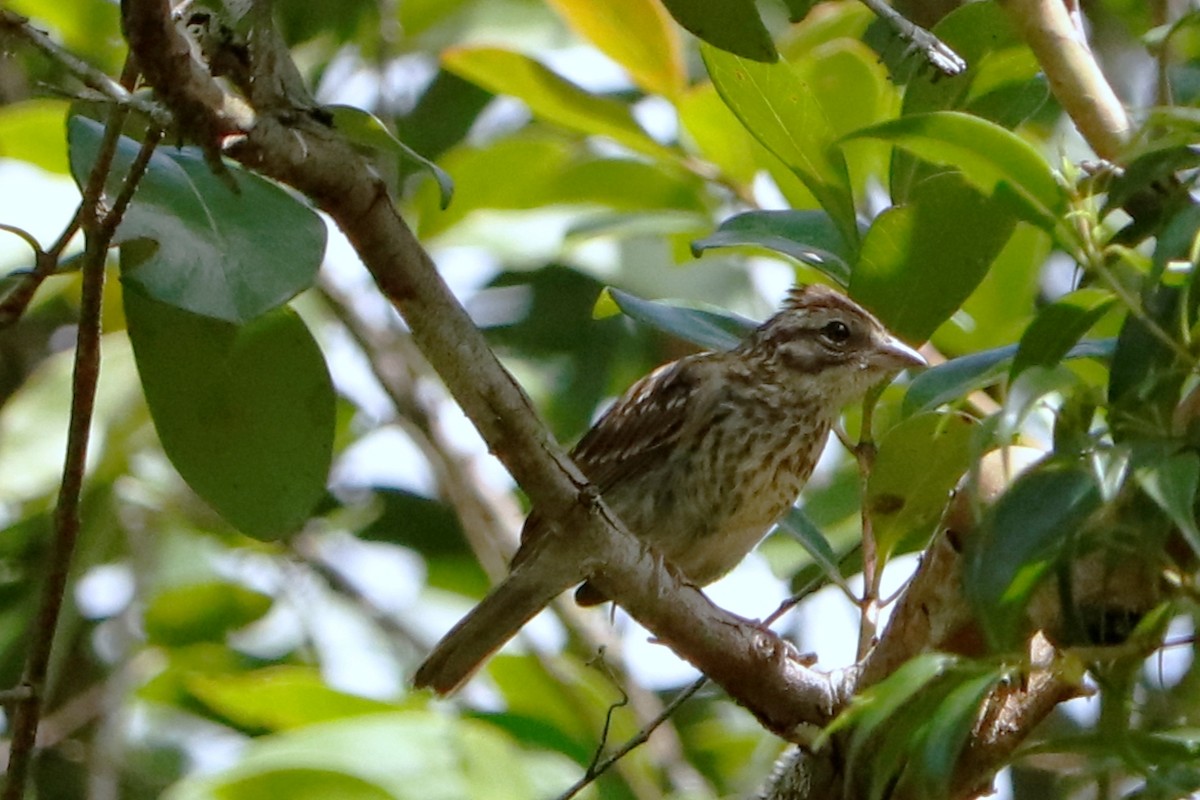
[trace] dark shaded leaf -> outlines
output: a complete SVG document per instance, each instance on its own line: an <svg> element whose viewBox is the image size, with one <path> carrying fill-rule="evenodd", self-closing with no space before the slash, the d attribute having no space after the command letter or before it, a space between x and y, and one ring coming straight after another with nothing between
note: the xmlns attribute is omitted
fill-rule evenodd
<svg viewBox="0 0 1200 800"><path fill-rule="evenodd" d="M607 298L624 313L636 320L709 349L716 350L726 350L734 348L748 332L757 326L755 322L730 312L713 309L691 307L675 304L669 301L648 301L610 287L605 290L597 302L597 315L605 315L604 306Z"/></svg>
<svg viewBox="0 0 1200 800"><path fill-rule="evenodd" d="M1112 307L1116 300L1115 296L1110 292L1096 288L1084 288L1076 291L1043 308L1022 336L1010 373L1010 380L1014 379L1025 369L1032 366L1054 366L1103 315Z"/></svg>
<svg viewBox="0 0 1200 800"><path fill-rule="evenodd" d="M1091 514L1102 505L1100 489L1092 472L1077 463L1051 460L1044 461L1018 477L1002 496L988 509L975 534L968 539L963 583L969 600L976 609L989 640L995 647L1005 649L1016 645L1022 633L1025 608L1032 594L1064 548Z"/></svg>
<svg viewBox="0 0 1200 800"><path fill-rule="evenodd" d="M166 455L192 488L238 530L259 539L276 539L294 532L303 524L323 495L331 459L335 422L335 396L324 358L304 323L289 309L277 309L244 326L199 316L151 299L129 286L123 294L129 333L147 402Z"/></svg>
<svg viewBox="0 0 1200 800"><path fill-rule="evenodd" d="M233 165L227 166L240 189L237 194L211 172L198 148L158 148L114 239L114 245L140 239L156 241L158 249L123 274L123 279L156 300L199 315L235 323L248 322L280 306L311 284L324 255L326 227L313 210L277 186ZM103 130L99 122L75 115L67 123L72 174L82 186L96 156ZM141 145L126 137L121 137L105 192L112 198Z"/></svg>
<svg viewBox="0 0 1200 800"><path fill-rule="evenodd" d="M957 358L921 372L912 381L905 396L902 410L905 415L931 410L994 383L1002 377L1018 350L1018 345L1010 345ZM1113 339L1083 341L1072 348L1063 358L1108 358L1112 356L1117 343Z"/></svg>
<svg viewBox="0 0 1200 800"><path fill-rule="evenodd" d="M710 235L693 243L692 250L697 256L707 249L743 245L756 245L776 251L816 268L844 287L849 286L852 252L829 215L821 211L777 210L746 212L727 219Z"/></svg>
<svg viewBox="0 0 1200 800"><path fill-rule="evenodd" d="M763 23L753 0L662 0L663 4L679 24L702 40L715 47L740 57L767 63L776 61L778 56L770 35Z"/></svg>

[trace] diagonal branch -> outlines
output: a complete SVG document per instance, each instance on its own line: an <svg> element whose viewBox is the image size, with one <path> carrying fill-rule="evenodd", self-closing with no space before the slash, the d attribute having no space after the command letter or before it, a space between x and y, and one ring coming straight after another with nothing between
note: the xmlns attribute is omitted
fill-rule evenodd
<svg viewBox="0 0 1200 800"><path fill-rule="evenodd" d="M563 570L579 570L660 638L754 712L767 728L788 737L807 725L828 722L840 701L836 681L801 665L778 637L712 605L696 588L684 586L618 522L537 417L528 398L496 358L394 206L380 177L349 143L306 110L270 103L260 106L227 142L226 152L250 168L298 189L326 211L345 233L382 292L402 313L418 346L489 445L542 512L571 535L555 537L545 545ZM227 109L234 105L191 54L186 40L172 21L167 0L123 0L124 31L146 77L181 121L213 148L232 133ZM259 76L263 86L273 84L268 76Z"/></svg>

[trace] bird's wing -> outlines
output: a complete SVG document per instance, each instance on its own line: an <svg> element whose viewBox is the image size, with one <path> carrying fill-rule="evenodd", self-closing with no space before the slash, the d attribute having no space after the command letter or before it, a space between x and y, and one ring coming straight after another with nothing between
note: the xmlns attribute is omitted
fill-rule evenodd
<svg viewBox="0 0 1200 800"><path fill-rule="evenodd" d="M571 456L586 476L604 493L631 476L642 475L667 458L686 431L704 416L702 407L712 401L711 382L702 380L712 366L710 354L699 354L663 366L638 381L604 414L571 451Z"/></svg>
<svg viewBox="0 0 1200 800"><path fill-rule="evenodd" d="M723 390L720 380L704 380L716 366L712 353L701 353L664 365L635 383L593 426L569 453L586 477L604 494L624 481L643 475L667 459L681 439L692 435L692 430L705 424L710 415L705 410L716 405ZM536 508L527 517L522 533L522 544L511 564L514 569L529 558L532 550L528 545L539 537L544 520Z"/></svg>

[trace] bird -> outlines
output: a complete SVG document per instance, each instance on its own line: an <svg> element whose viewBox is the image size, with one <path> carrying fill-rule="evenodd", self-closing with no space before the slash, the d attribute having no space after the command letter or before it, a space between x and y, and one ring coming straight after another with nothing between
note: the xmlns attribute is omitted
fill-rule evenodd
<svg viewBox="0 0 1200 800"><path fill-rule="evenodd" d="M889 331L874 315L842 293L820 284L794 286L780 309L730 350L697 352L659 367L631 386L580 439L569 455L627 529L667 561L687 582L703 587L733 569L792 506L811 474L842 408L894 373L927 364L924 357ZM539 541L552 527L535 509L526 520L509 575L443 638L414 673L413 684L443 695L453 692L557 595L569 588L538 569ZM574 594L580 606L598 605L609 598L586 580Z"/></svg>

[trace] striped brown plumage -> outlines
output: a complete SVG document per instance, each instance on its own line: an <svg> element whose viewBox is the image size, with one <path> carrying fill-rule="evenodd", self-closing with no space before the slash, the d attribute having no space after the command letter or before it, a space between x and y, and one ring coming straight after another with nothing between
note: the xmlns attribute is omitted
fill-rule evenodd
<svg viewBox="0 0 1200 800"><path fill-rule="evenodd" d="M845 296L820 285L795 288L782 308L730 352L702 352L659 367L630 388L581 439L570 455L630 531L648 543L688 580L702 587L735 567L795 501L811 473L840 410L890 373L924 363L922 357L887 331L877 319ZM566 587L539 579L531 546L548 528L535 510L526 521L512 573L442 640L416 673L414 683L446 694L455 689L534 615ZM598 589L585 582L575 594L580 604L593 605L606 599Z"/></svg>

